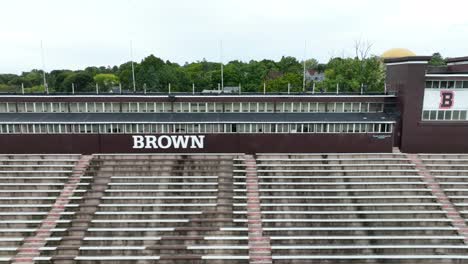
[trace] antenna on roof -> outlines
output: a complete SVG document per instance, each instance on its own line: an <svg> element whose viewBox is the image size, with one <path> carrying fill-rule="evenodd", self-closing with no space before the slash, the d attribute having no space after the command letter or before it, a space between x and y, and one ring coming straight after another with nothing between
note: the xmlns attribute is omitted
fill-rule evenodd
<svg viewBox="0 0 468 264"><path fill-rule="evenodd" d="M304 49L303 66L303 92L305 92L306 80L306 55L307 45L307 41L304 41Z"/></svg>
<svg viewBox="0 0 468 264"><path fill-rule="evenodd" d="M131 63L132 71L133 87L133 91L136 92L136 88L135 73L134 69L133 52L133 44L131 40L130 43L130 47Z"/></svg>
<svg viewBox="0 0 468 264"><path fill-rule="evenodd" d="M43 76L43 81L44 87L46 91L47 95L49 92L48 87L46 79L45 68L45 62L44 55L43 44L42 40L40 41L41 55L42 66Z"/></svg>
<svg viewBox="0 0 468 264"><path fill-rule="evenodd" d="M220 56L221 72L221 90L224 90L224 84L223 67L223 53L222 40L220 40L219 44L220 52Z"/></svg>

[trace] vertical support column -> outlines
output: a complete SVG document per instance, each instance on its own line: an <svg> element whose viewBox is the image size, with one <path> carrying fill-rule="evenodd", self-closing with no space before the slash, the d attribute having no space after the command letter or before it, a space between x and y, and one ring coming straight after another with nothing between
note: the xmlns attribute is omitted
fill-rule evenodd
<svg viewBox="0 0 468 264"><path fill-rule="evenodd" d="M73 169L72 175L68 178L68 182L65 184L63 189L47 215L43 220L40 227L36 231L35 235L26 239L22 245L18 250L16 256L12 259L12 263L30 263L34 263L34 258L40 256L40 248L45 246L47 242L47 238L52 234L52 230L57 226L57 222L60 218L66 207L69 203L72 195L77 188L81 178L89 165L92 155L87 156L82 156Z"/></svg>
<svg viewBox="0 0 468 264"><path fill-rule="evenodd" d="M248 236L249 238L249 255L250 263L265 264L271 264L272 260L270 238L263 235L262 220L258 180L256 165L256 161L253 155L245 155L246 175L247 201Z"/></svg>
<svg viewBox="0 0 468 264"><path fill-rule="evenodd" d="M424 164L419 158L417 154L406 154L407 156L416 167L418 171L419 175L423 177L423 179L431 191L431 193L435 196L437 200L441 205L446 214L447 218L451 220L452 224L457 230L458 234L464 237L464 243L468 245L468 228L463 218L442 189L440 185Z"/></svg>

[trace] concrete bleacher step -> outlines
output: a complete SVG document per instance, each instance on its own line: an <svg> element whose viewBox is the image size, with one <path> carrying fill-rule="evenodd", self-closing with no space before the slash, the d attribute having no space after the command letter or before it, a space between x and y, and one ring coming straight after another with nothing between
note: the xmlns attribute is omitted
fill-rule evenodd
<svg viewBox="0 0 468 264"><path fill-rule="evenodd" d="M55 228L48 220L55 219L60 226L66 222L61 221L59 224L57 216L50 217L48 216L53 205L61 201L58 197L69 178L80 155L57 155L6 155L0 155L0 247L8 247L0 250L0 256L4 257L13 258L19 249L28 241L28 237L36 236L36 234L47 235L43 227L59 230L64 229L61 227ZM38 251L25 246L29 253ZM10 247L14 247L16 250L6 250Z"/></svg>
<svg viewBox="0 0 468 264"><path fill-rule="evenodd" d="M425 182L430 189L433 194L437 199L443 209L446 213L447 217L452 221L452 225L457 228L458 234L463 237L464 243L468 245L468 226L462 215L457 209L457 204L452 203L452 202L446 194L442 188L448 185L448 184L444 182L438 182L436 177L433 176L433 173L438 173L440 176L440 172L436 170L430 170L423 162L420 157L425 155L407 154L408 158L414 163L419 171L420 175L422 175ZM459 207L463 208L463 204L459 204L458 208ZM467 184L468 187L468 181Z"/></svg>
<svg viewBox="0 0 468 264"><path fill-rule="evenodd" d="M407 170L414 169L414 165L410 164L387 164L371 163L361 164L345 163L335 164L331 163L323 164L322 163L316 164L309 164L305 163L297 164L288 164L266 163L256 165L259 171L263 171L265 167L266 168L270 168L271 171L288 171L293 170L295 171L308 170L311 172L329 170L329 171L340 170L345 172L350 170L365 171L372 170L376 171L387 170L401 170L405 171ZM446 167L440 166L444 168Z"/></svg>
<svg viewBox="0 0 468 264"><path fill-rule="evenodd" d="M13 263L22 263L28 259L33 259L40 256L40 248L45 246L48 238L52 232L63 231L66 229L62 228L55 228L59 223L58 221L61 215L65 212L65 208L73 205L69 203L74 192L79 187L80 176L82 176L91 157L89 156L82 156L73 167L66 182L58 185L63 188L53 204L34 204L32 209L43 208L50 208L44 213L45 217L36 228L33 229L33 233L26 238L21 246L17 248L16 253L11 259ZM23 205L17 205L17 208L31 207L28 205L21 204ZM14 183L20 186L25 184L20 183ZM50 185L54 185L53 183L49 183Z"/></svg>
<svg viewBox="0 0 468 264"><path fill-rule="evenodd" d="M85 214L90 206L85 205L83 198L77 215L79 219L72 221L68 230L73 233L65 237L53 259L60 259L67 263L71 263L70 256L78 254L78 259L100 255L103 259L119 255L134 256L127 259L138 260L146 255L159 256L167 261L177 261L185 259L200 259L200 256L207 256L216 259L215 253L225 254L233 259L242 254L249 254L245 246L237 246L238 242L223 239L230 235L246 233L246 232L231 229L245 224L233 222L232 198L234 194L232 180L232 158L227 162L225 158L220 159L224 169L213 165L218 159L210 155L209 166L205 166L204 161L184 156L157 164L161 162L150 155L139 156L135 164L123 162L115 169L121 159L118 155L111 158L98 155L92 168L86 174L95 177L106 177L109 181L105 184L92 182L84 196L97 201L91 205L96 210L92 215ZM198 245L183 245L190 236L197 236L202 234L217 235L215 239L202 239ZM123 242L134 248L114 247ZM154 237L145 237L149 234L158 234L161 239ZM133 162L135 156L130 156L123 159ZM164 169L168 162L177 164ZM70 241L74 247L67 246L65 241ZM77 252L76 246L87 250ZM116 234L121 239L112 239ZM111 248L102 247L103 243L107 246ZM141 241L146 241L144 247Z"/></svg>
<svg viewBox="0 0 468 264"><path fill-rule="evenodd" d="M259 160L266 159L363 159L384 158L386 159L391 158L403 158L401 159L407 158L401 153L371 153L373 154L365 153L257 153L255 158Z"/></svg>
<svg viewBox="0 0 468 264"><path fill-rule="evenodd" d="M90 168L74 182L75 188L65 200L59 197L68 186L69 175L58 175L50 169L60 164L71 165L65 156L63 163L45 161L41 158L9 156L4 163L4 168L15 168L11 174L0 174L0 261L10 262L22 247L22 257L31 258L37 263L95 263L102 262L125 263L312 263L461 263L468 262L466 255L467 246L462 224L468 216L468 193L464 174L465 158L451 155L418 157L427 166L425 171L405 154L323 153L325 154L195 155L174 154L164 155L95 155ZM437 182L446 199L433 187ZM427 182L427 173L433 174L433 181ZM56 201L59 209L50 215ZM38 173L22 173L27 168ZM58 156L49 156L50 160L57 160ZM447 207L447 199L454 207Z"/></svg>
<svg viewBox="0 0 468 264"><path fill-rule="evenodd" d="M399 263L407 260L401 254L411 255L416 251L432 256L439 254L451 255L453 259L447 257L449 263L465 251L464 236L459 234L459 228L453 226L436 195L428 189L423 175L419 174L419 168L404 154L389 154L356 155L352 154L341 155L329 154L307 155L289 154L258 156L259 167L257 171L262 212L263 232L270 235L273 263L301 263L315 259L315 256L343 256L343 259L331 258L329 263L361 263L361 261L379 261L379 255L384 259L398 259ZM236 190L237 209L246 205L243 177L237 176ZM461 195L463 184L455 184L454 179L447 178L452 185L446 185L453 190L458 187L456 195ZM435 166L432 168L454 171L464 166ZM439 259L423 258L424 263L438 263ZM466 204L462 199L457 205L462 207ZM379 244L374 248L368 246L371 242ZM241 172L245 169L239 166L235 169ZM352 163L353 159L358 159L357 164ZM448 172L441 177L450 177ZM391 246L405 244L405 247ZM387 172L378 168L386 168Z"/></svg>
<svg viewBox="0 0 468 264"><path fill-rule="evenodd" d="M79 159L81 155L79 154L0 154L0 160L75 160L75 161Z"/></svg>
<svg viewBox="0 0 468 264"><path fill-rule="evenodd" d="M367 166L371 164L383 164L388 165L392 164L401 165L407 165L411 163L405 158L388 158L372 157L372 156L365 158L330 158L328 157L324 158L321 156L316 158L257 158L257 164L260 165L279 163L283 164L286 166L290 165L303 164L321 164L328 165L326 164L334 165L345 164L362 165Z"/></svg>

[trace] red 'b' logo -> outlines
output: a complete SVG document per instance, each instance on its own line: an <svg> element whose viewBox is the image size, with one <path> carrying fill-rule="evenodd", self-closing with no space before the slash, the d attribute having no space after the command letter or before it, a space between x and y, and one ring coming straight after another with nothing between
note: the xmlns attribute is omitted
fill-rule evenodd
<svg viewBox="0 0 468 264"><path fill-rule="evenodd" d="M453 107L454 103L454 92L452 91L441 91L440 94L440 98L441 98L439 106L440 109L450 109Z"/></svg>

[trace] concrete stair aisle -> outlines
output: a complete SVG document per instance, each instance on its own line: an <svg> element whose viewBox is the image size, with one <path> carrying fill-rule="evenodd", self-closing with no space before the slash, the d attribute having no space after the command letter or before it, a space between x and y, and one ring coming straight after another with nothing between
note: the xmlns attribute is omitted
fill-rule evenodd
<svg viewBox="0 0 468 264"><path fill-rule="evenodd" d="M152 250L153 254L161 256L161 260L167 260L168 263L173 263L177 261L194 261L201 260L203 255L199 253L194 254L189 248L192 246L206 246L206 241L195 239L191 241L190 239L185 240L182 238L199 237L204 238L207 232L214 236L220 236L233 235L226 231L220 231L223 227L231 225L233 221L233 177L232 172L233 168L232 161L220 160L220 167L211 171L201 172L200 175L207 174L212 174L217 175L217 184L218 188L216 202L216 207L212 210L206 210L194 218L189 216L187 225L181 228L176 228L177 236L167 236L158 241L151 243L145 243L146 247ZM196 162L200 167L204 166L204 159L189 159L183 156L177 161L180 165L172 167L182 176L185 173L179 173L185 171L190 172L190 163ZM214 254L224 255L223 249ZM174 250L177 251L179 259L174 256ZM223 170L227 166L230 168L230 172ZM214 240L211 246L217 246ZM221 247L224 242L219 241ZM178 173L170 173L175 175Z"/></svg>
<svg viewBox="0 0 468 264"><path fill-rule="evenodd" d="M16 256L12 259L12 263L23 264L30 263L34 263L34 258L39 257L40 253L40 248L45 246L47 242L46 239L50 236L52 232L51 230L56 227L61 215L65 210L66 205L70 203L70 199L77 187L92 158L89 154L80 158L74 167L72 173L56 201L36 232L34 236L25 239L25 241L17 251Z"/></svg>
<svg viewBox="0 0 468 264"><path fill-rule="evenodd" d="M249 254L250 263L255 264L271 264L272 260L270 238L263 235L262 220L262 215L261 211L259 189L255 157L252 155L245 155L246 175L247 197L247 216L248 222Z"/></svg>
<svg viewBox="0 0 468 264"><path fill-rule="evenodd" d="M238 211L233 212L234 187L233 182L233 157L229 155L213 155L202 157L191 155L149 155L97 155L86 175L95 177L106 175L112 178L93 216L84 237L80 242L78 253L73 252L62 243L59 247L61 254L52 257L54 263L75 263L92 263L103 260L119 263L135 263L144 264L157 262L170 264L187 263L246 263L248 259L248 236L247 222L237 222ZM80 202L80 210L84 203ZM95 183L90 184L93 188Z"/></svg>
<svg viewBox="0 0 468 264"><path fill-rule="evenodd" d="M95 212L98 210L98 206L110 181L110 177L108 176L93 175L93 183L88 191L84 195L79 205L79 207L70 223L70 226L67 230L66 235L62 238L60 243L57 247L55 253L51 259L56 263L74 263L74 259L79 253L79 249ZM88 163L89 168L92 163Z"/></svg>
<svg viewBox="0 0 468 264"><path fill-rule="evenodd" d="M464 237L464 243L468 245L468 228L465 221L454 205L450 200L441 187L439 183L436 178L432 175L430 171L418 156L417 154L406 154L409 159L415 164L416 168L431 191L431 193L435 196L437 200L441 205L442 208L446 213L447 218L451 220L453 227L457 228L458 234Z"/></svg>

